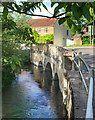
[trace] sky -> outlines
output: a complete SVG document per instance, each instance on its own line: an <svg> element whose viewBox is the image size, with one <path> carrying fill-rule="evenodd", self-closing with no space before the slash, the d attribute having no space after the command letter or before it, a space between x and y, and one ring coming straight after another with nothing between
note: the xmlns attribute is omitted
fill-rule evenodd
<svg viewBox="0 0 95 120"><path fill-rule="evenodd" d="M53 13L54 11L55 6L53 8L51 8L51 3L50 0L45 0L43 2L47 7L48 8L48 11L47 10L45 10L43 6L41 6L41 10L42 10L42 12L40 12L40 10L38 9L35 10L34 14L39 14L39 15L41 14L41 15L52 16ZM33 19L40 18L36 16L36 17L32 17ZM50 13L52 13L50 14ZM49 11L49 12L48 12Z"/></svg>
<svg viewBox="0 0 95 120"><path fill-rule="evenodd" d="M34 11L34 14L38 14L38 15L46 15L46 16L52 16L51 14L53 14L54 10L55 7L57 6L57 4L56 5L54 5L54 7L51 8L51 3L50 0L43 0L43 2L47 7L48 8L48 11L44 9L44 7L43 6L41 6L41 9L42 11L40 12L40 10L38 8ZM38 17L38 16L32 16L32 19L37 19L42 17ZM17 3L19 3L20 0L16 0ZM27 0L23 0L23 1L27 1ZM50 14L50 13L52 13ZM49 12L48 12L49 11Z"/></svg>

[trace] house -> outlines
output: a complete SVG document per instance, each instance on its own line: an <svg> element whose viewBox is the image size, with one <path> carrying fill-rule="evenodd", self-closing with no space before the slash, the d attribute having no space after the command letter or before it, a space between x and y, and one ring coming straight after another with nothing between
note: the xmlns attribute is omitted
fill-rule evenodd
<svg viewBox="0 0 95 120"><path fill-rule="evenodd" d="M55 18L41 18L39 19L33 19L28 21L32 24L31 25L32 29L37 31L40 36L42 36L48 34L54 34L54 44L58 46L65 46L73 44L73 41L71 39L71 32L68 28L63 25L65 24L59 25L57 19Z"/></svg>
<svg viewBox="0 0 95 120"><path fill-rule="evenodd" d="M92 42L93 36L93 24L89 24L87 27L82 30L83 34L76 34L71 38L74 40L74 44L82 45L82 41L81 37L88 38L90 35L90 44ZM95 36L95 25L94 27L94 38Z"/></svg>
<svg viewBox="0 0 95 120"><path fill-rule="evenodd" d="M71 33L70 29L68 29L64 24L66 23L59 25L58 22L57 20L56 23L54 25L54 44L60 46L64 47L62 46L68 46L74 44L74 42L75 41L71 40Z"/></svg>
<svg viewBox="0 0 95 120"><path fill-rule="evenodd" d="M80 37L82 35L80 34L75 34L72 38L73 41L74 39L74 45L82 45L82 41Z"/></svg>
<svg viewBox="0 0 95 120"><path fill-rule="evenodd" d="M54 34L54 25L56 21L56 19L54 18L41 18L39 19L33 19L28 21L32 24L31 25L32 29L37 31L40 36L42 36L48 34Z"/></svg>

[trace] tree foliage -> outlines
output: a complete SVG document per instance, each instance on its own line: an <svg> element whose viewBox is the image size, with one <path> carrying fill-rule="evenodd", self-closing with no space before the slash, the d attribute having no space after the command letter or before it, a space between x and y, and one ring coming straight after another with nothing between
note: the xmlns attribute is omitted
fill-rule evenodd
<svg viewBox="0 0 95 120"><path fill-rule="evenodd" d="M2 33L2 69L3 67L2 72L3 76L2 80L2 84L3 88L4 88L10 84L11 84L12 80L14 80L15 74L16 73L20 71L21 65L22 67L24 63L29 61L30 60L29 57L29 51L27 50L23 50L21 46L19 45L22 43L33 43L33 39L31 38L30 34L32 34L32 29L28 27L22 26L17 26L17 25L14 21L12 16L9 13L6 18L2 17L3 30Z"/></svg>
<svg viewBox="0 0 95 120"><path fill-rule="evenodd" d="M18 27L24 27L22 26L27 27L29 28L31 25L31 23L27 20L31 19L32 19L32 18L24 14L15 13L14 16L14 21Z"/></svg>
<svg viewBox="0 0 95 120"><path fill-rule="evenodd" d="M59 4L55 7L54 12L54 14L50 17L51 16L41 15L34 14L34 10L38 7L41 12L41 4L47 11L48 9L48 7L43 4L45 3L41 2L21 2L21 4L17 4L16 2L8 2L4 3L4 1L2 4L4 8L3 11L3 15L5 19L8 14L9 9L10 10L16 12L20 14L23 14L33 16L38 16L52 18L57 18L59 23L60 24L64 24L62 23L66 22L69 28L72 29L72 25L74 29L74 25L76 27L77 31L81 31L79 30L83 27L84 27L88 26L86 25L92 23L93 19L93 13L95 10L95 2L53 2L51 3L51 7L53 7L56 3ZM60 12L61 9L61 14Z"/></svg>
<svg viewBox="0 0 95 120"><path fill-rule="evenodd" d="M39 43L48 43L52 44L54 40L54 35L52 34L46 34L48 35L40 36L38 42Z"/></svg>
<svg viewBox="0 0 95 120"><path fill-rule="evenodd" d="M35 41L38 42L40 36L37 32L36 30L33 30L32 34L33 32L32 36L33 35Z"/></svg>

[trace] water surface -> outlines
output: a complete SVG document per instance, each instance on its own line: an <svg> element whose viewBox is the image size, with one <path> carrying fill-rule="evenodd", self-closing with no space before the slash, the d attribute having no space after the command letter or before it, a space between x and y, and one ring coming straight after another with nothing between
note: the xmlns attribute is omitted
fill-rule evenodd
<svg viewBox="0 0 95 120"><path fill-rule="evenodd" d="M48 70L43 72L41 67L40 69L32 65L26 69L22 69L21 72L17 77L15 81L13 81L12 85L3 92L3 97L2 95L3 100L2 103L2 108L3 118L67 118L67 113L65 108L62 102L62 96L60 91L59 88L58 77L54 82L51 78L51 71Z"/></svg>

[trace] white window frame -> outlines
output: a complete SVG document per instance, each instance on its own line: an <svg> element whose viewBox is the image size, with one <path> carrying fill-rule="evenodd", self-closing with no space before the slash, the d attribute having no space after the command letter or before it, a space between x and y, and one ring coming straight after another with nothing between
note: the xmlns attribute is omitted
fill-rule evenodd
<svg viewBox="0 0 95 120"><path fill-rule="evenodd" d="M45 33L49 34L48 33L48 27L45 27Z"/></svg>
<svg viewBox="0 0 95 120"><path fill-rule="evenodd" d="M38 27L38 33L41 34L41 27Z"/></svg>

